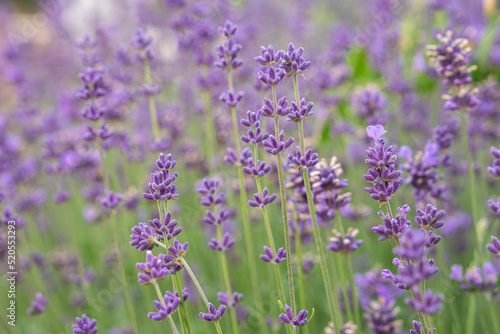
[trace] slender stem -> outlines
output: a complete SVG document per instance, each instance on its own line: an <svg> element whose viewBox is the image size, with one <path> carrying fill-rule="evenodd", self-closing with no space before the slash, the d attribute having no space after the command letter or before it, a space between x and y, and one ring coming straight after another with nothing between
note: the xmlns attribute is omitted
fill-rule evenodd
<svg viewBox="0 0 500 334"><path fill-rule="evenodd" d="M453 302L449 304L450 306L453 319L452 325L453 331L453 333L460 333L463 331L463 327L460 325L460 321L455 307L455 302L454 304ZM447 265L444 257L442 245L439 246L441 247L437 247L437 251L439 259L441 263L440 270L442 270L444 275L443 274L445 280L449 279L450 272Z"/></svg>
<svg viewBox="0 0 500 334"><path fill-rule="evenodd" d="M250 223L248 208L248 202L243 172L239 165L236 167L238 175L240 192L240 209L243 226L243 230L244 236L251 282L256 308L262 316L262 300L259 287L259 280L257 274L257 268L253 246L253 240ZM239 140L236 111L233 106L231 109L233 128L233 135L237 152L239 158L241 158L241 148ZM231 72L231 68L228 68L227 75L228 87L230 91L233 91L233 85ZM258 319L262 332L268 331L261 315Z"/></svg>
<svg viewBox="0 0 500 334"><path fill-rule="evenodd" d="M472 334L476 332L474 330L476 318L476 314L475 309L476 311L477 300L472 295L469 301L469 305L467 313L468 314L467 318L466 327L466 333L468 334ZM470 293L474 295L475 292Z"/></svg>
<svg viewBox="0 0 500 334"><path fill-rule="evenodd" d="M118 251L118 255L119 263L124 284L125 290L125 295L128 309L132 324L135 332L139 333L139 328L137 322L136 316L131 296L125 271L125 267L123 262L123 258L121 250L118 231L117 227L116 216L116 211L111 209L111 222L113 230L115 245Z"/></svg>
<svg viewBox="0 0 500 334"><path fill-rule="evenodd" d="M354 304L355 320L357 324L360 331L362 331L362 327L363 323L362 323L360 314L361 314L358 297L357 296L354 280L354 278L352 262L350 253L347 253L347 265L348 277L349 283L351 287L351 291L352 297Z"/></svg>
<svg viewBox="0 0 500 334"><path fill-rule="evenodd" d="M280 152L277 156L278 174L280 193L283 224L285 247L286 252L287 272L290 302L293 315L296 314L296 309L295 294L293 278L293 267L291 259L292 255L288 218L286 196L286 192L284 182L284 174L282 162L282 157ZM276 114L274 118L275 122L275 134L276 138L279 138L279 118ZM272 89L273 97L273 102L276 109L277 106L277 99L275 87L273 85Z"/></svg>
<svg viewBox="0 0 500 334"><path fill-rule="evenodd" d="M487 294L489 295L484 295L485 300L487 301L486 306L487 309L491 318L492 323L496 333L500 333L500 327L498 314L495 313L495 303L492 299L492 294Z"/></svg>
<svg viewBox="0 0 500 334"><path fill-rule="evenodd" d="M475 179L474 165L471 156L470 149L470 145L467 122L467 118L464 110L461 110L462 129L465 142L465 148L468 167L468 191L467 191L469 198L473 222L472 224L473 228L474 240L476 252L475 257L476 261L481 254L482 254L480 244L479 235L477 229L478 220L479 220L477 205L477 197Z"/></svg>
<svg viewBox="0 0 500 334"><path fill-rule="evenodd" d="M349 319L357 321L353 316L352 311L354 308L348 293L347 286L346 275L344 269L345 265L341 256L341 254L337 253L333 255L337 258L337 266L339 273L341 284L342 292L343 290L345 308ZM339 212L337 212L336 216L338 224L338 228L341 234L345 235L343 226L341 216ZM351 289L351 294L355 286L350 285ZM349 284L351 284L352 279L348 277L349 281ZM353 293L353 300L355 295Z"/></svg>
<svg viewBox="0 0 500 334"><path fill-rule="evenodd" d="M101 171L104 183L107 190L110 190L110 183L106 168L104 151L102 145L102 141L99 139L97 144L100 157L100 161L101 161L100 165L101 167Z"/></svg>
<svg viewBox="0 0 500 334"><path fill-rule="evenodd" d="M160 289L158 284L155 279L154 281L153 279L153 284L155 288L158 298L162 305L166 308L166 305ZM179 333L175 324L175 323L172 318L169 314L167 318L174 334L179 334Z"/></svg>
<svg viewBox="0 0 500 334"><path fill-rule="evenodd" d="M148 100L151 122L154 138L156 141L160 140L160 130L158 120L156 107L156 103L153 95L148 95ZM144 81L148 88L151 88L152 82L151 69L150 64L147 58L144 62Z"/></svg>
<svg viewBox="0 0 500 334"><path fill-rule="evenodd" d="M221 250L220 255L221 260L223 275L226 289L227 293L228 291L229 299L232 298L232 294L233 294L230 280L229 271L227 263L227 257L225 252ZM230 312L231 320L233 331L233 333L239 333L238 322L237 323L236 311L234 307L230 307ZM217 235L219 240L223 240L222 239L221 225L217 225Z"/></svg>
<svg viewBox="0 0 500 334"><path fill-rule="evenodd" d="M207 162L210 169L213 170L214 168L214 151L216 148L216 142L215 127L212 108L211 103L211 95L209 90L205 90L204 95L206 112L205 115L206 141L206 146Z"/></svg>
<svg viewBox="0 0 500 334"><path fill-rule="evenodd" d="M293 221L297 222L295 226L295 248L297 260L297 267L298 285L300 304L304 308L306 304L305 290L304 287L304 275L302 267L302 246L301 237L298 224L298 220L295 204L293 204L293 213L294 217ZM309 334L309 326L305 326L303 329L305 334Z"/></svg>
<svg viewBox="0 0 500 334"><path fill-rule="evenodd" d="M183 257L181 257L177 259L179 259L191 278L197 289L207 309L210 307L209 302L202 288L193 272L187 262ZM222 334L222 330L221 330L219 322L217 321L218 322L214 322L217 332L218 333Z"/></svg>

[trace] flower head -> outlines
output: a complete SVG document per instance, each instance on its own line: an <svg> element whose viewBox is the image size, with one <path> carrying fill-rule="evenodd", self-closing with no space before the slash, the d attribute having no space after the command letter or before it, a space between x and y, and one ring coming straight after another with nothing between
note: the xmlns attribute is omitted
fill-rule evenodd
<svg viewBox="0 0 500 334"><path fill-rule="evenodd" d="M150 250L147 250L146 263L137 263L136 267L143 272L138 274L139 279L139 283L146 285L153 284L154 281L159 281L164 279L168 275L169 271L163 263L165 255L159 253L158 257L154 256Z"/></svg>
<svg viewBox="0 0 500 334"><path fill-rule="evenodd" d="M158 312L149 312L148 315L149 318L156 321L164 321L172 314L177 310L182 300L178 297L178 293L174 294L169 291L167 291L164 296L162 302L155 300L154 305Z"/></svg>
<svg viewBox="0 0 500 334"><path fill-rule="evenodd" d="M441 303L444 298L443 294L435 294L431 289L427 289L423 295L420 291L418 287L414 287L413 292L414 298L409 298L405 299L405 303L410 306L418 312L421 312L425 314L434 314L438 312L441 308Z"/></svg>
<svg viewBox="0 0 500 334"><path fill-rule="evenodd" d="M218 309L216 309L214 305L210 303L209 304L209 312L205 313L199 312L199 316L203 319L210 322L216 322L220 320L220 319L223 315L225 313L226 307L225 305L220 305Z"/></svg>
<svg viewBox="0 0 500 334"><path fill-rule="evenodd" d="M44 297L43 296L41 292L37 292L35 295L35 299L30 303L30 307L27 311L29 315L34 315L43 313L45 311L48 301L48 299Z"/></svg>
<svg viewBox="0 0 500 334"><path fill-rule="evenodd" d="M350 226L344 236L338 230L332 230L333 236L329 238L329 244L327 245L327 249L334 252L344 252L349 253L354 251L358 249L363 242L363 240L355 240L356 235L359 233L359 229L354 229Z"/></svg>
<svg viewBox="0 0 500 334"><path fill-rule="evenodd" d="M279 317L282 321L295 327L300 327L305 325L309 320L307 317L308 316L308 312L307 310L303 310L299 311L299 312L295 318L290 307L286 304L284 306L286 312L279 315Z"/></svg>
<svg viewBox="0 0 500 334"><path fill-rule="evenodd" d="M262 66L273 66L277 64L281 61L284 51L280 50L280 51L275 52L273 46L269 44L268 49L261 45L261 56L254 57L254 61L261 65Z"/></svg>
<svg viewBox="0 0 500 334"><path fill-rule="evenodd" d="M91 319L85 314L83 314L81 318L77 317L76 318L76 324L72 324L72 329L74 334L93 334L97 333L98 328L96 326L97 321L95 319Z"/></svg>
<svg viewBox="0 0 500 334"><path fill-rule="evenodd" d="M276 253L276 256L274 256L272 249L266 246L263 247L264 251L264 254L261 254L260 257L264 262L268 262L276 264L278 264L286 260L286 251L283 247L279 249Z"/></svg>

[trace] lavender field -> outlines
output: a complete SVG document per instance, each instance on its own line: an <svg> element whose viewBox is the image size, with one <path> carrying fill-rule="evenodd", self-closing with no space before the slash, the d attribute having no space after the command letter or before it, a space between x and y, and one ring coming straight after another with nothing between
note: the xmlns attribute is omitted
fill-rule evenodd
<svg viewBox="0 0 500 334"><path fill-rule="evenodd" d="M302 334L500 333L500 7L495 0L344 0L120 0L20 0L0 2L0 333L13 334L271 333Z"/></svg>

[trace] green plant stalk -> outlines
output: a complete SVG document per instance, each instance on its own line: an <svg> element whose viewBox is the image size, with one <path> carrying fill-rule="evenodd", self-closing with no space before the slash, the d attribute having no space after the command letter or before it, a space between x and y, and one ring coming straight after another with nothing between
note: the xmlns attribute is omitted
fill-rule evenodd
<svg viewBox="0 0 500 334"><path fill-rule="evenodd" d="M103 178L104 183L107 190L111 190L110 185L109 177L108 176L105 162L105 158L104 151L103 149L101 140L99 139L97 144L100 158L101 164L100 162L102 176Z"/></svg>
<svg viewBox="0 0 500 334"><path fill-rule="evenodd" d="M460 324L460 321L455 307L455 303L451 303L450 307L453 319L452 325L453 333L459 333L463 332L463 328ZM439 259L442 264L439 270L443 269L444 278L448 278L450 274L450 272L446 263L444 256L442 247L437 247L437 251L439 258Z"/></svg>
<svg viewBox="0 0 500 334"><path fill-rule="evenodd" d="M258 283L257 268L253 246L253 240L250 223L248 208L248 202L243 172L239 165L236 167L238 175L240 191L240 210L242 221L246 249L252 287L256 308L261 315L262 300ZM233 128L233 135L237 152L239 159L241 156L241 149L238 132L236 111L233 106L231 109ZM231 69L228 67L227 74L228 87L230 91L233 91L233 87ZM261 316L257 317L262 331L266 332L267 328Z"/></svg>
<svg viewBox="0 0 500 334"><path fill-rule="evenodd" d="M276 155L277 159L278 171L279 186L280 190L281 204L283 224L284 234L285 248L287 255L286 257L288 285L289 289L290 304L293 314L296 314L295 292L293 278L293 268L291 259L292 255L291 245L289 231L288 215L287 210L286 203L286 192L284 182L284 174L282 162L282 158L281 153ZM279 128L279 118L276 114L274 117L275 123L275 137L279 138L280 129ZM275 86L273 86L272 91L274 107L277 108L277 99Z"/></svg>
<svg viewBox="0 0 500 334"><path fill-rule="evenodd" d="M220 254L221 261L223 274L226 290L229 294L229 298L231 298L233 293L232 291L227 261L226 253L223 250ZM231 320L233 331L233 333L239 333L238 322L237 323L236 311L234 307L230 307L230 312ZM223 240L222 239L221 225L217 225L217 236L219 240Z"/></svg>
<svg viewBox="0 0 500 334"><path fill-rule="evenodd" d="M155 288L157 295L161 304L166 308L166 305L162 295L161 291L157 282L155 281L157 280L153 280L153 284ZM179 334L179 333L176 327L175 323L172 318L170 314L167 318L174 334Z"/></svg>
<svg viewBox="0 0 500 334"><path fill-rule="evenodd" d="M189 321L187 316L187 312L185 306L185 302L182 297L182 289L179 276L177 275L171 275L172 283L174 288L178 293L181 300L178 310L178 314L182 332L186 334L190 334L191 330L190 329ZM160 221L163 226L164 223L163 211L162 208L161 201L157 201L158 209L159 213ZM165 232L163 232L165 247L169 246L169 242ZM164 201L165 211L165 215L168 211L168 201Z"/></svg>
<svg viewBox="0 0 500 334"><path fill-rule="evenodd" d="M341 328L342 326L340 316L340 307L338 304L338 298L334 298L333 294L337 294L336 286L332 289L330 277L328 269L327 260L323 243L321 237L317 220L312 193L309 176L307 168L302 168L303 176L306 189L306 193L310 215L311 215L316 246L320 259L320 264L327 298L331 321L333 323L335 332L340 333ZM298 124L299 130L300 148L303 153L305 153L305 148L303 128L302 119ZM294 74L293 79L296 102L299 106L300 98L297 77L298 76Z"/></svg>
<svg viewBox="0 0 500 334"><path fill-rule="evenodd" d="M181 257L177 259L179 259L191 278L197 289L207 309L209 309L209 302L202 288L193 272L187 262L183 257ZM215 328L216 326L217 333L221 334L223 333L219 323L218 321L214 322Z"/></svg>
<svg viewBox="0 0 500 334"><path fill-rule="evenodd" d="M213 117L213 113L211 103L211 96L209 90L206 90L203 92L206 111L205 116L206 140L206 146L207 162L209 167L212 173L214 168L213 163L214 155L214 151L216 144L215 126Z"/></svg>
<svg viewBox="0 0 500 334"><path fill-rule="evenodd" d="M160 140L160 130L158 120L156 107L156 103L153 95L149 95L148 98L149 109L150 115L153 134L156 141ZM147 58L144 62L144 81L147 86L151 88L152 82L151 69L150 64Z"/></svg>
<svg viewBox="0 0 500 334"><path fill-rule="evenodd" d="M470 144L468 132L467 121L464 109L458 112L460 112L462 123L462 132L464 137L465 143L465 148L468 167L468 192L473 222L473 229L475 248L476 249L475 260L478 260L481 254L482 254L480 244L479 235L477 230L477 226L479 219L477 205L477 195L475 186L475 182L474 167L470 151Z"/></svg>
<svg viewBox="0 0 500 334"><path fill-rule="evenodd" d="M348 320L354 321L354 319L352 311L352 307L349 296L346 284L347 282L344 266L341 255L337 253L332 253L332 257L335 262L336 263L332 263L332 267L336 267L338 272L339 276L340 285L344 302L344 307L346 314Z"/></svg>
<svg viewBox="0 0 500 334"><path fill-rule="evenodd" d="M471 297L469 301L469 305L467 314L468 314L467 318L466 327L466 332L467 334L471 334L475 333L474 329L475 325L476 315L476 298Z"/></svg>
<svg viewBox="0 0 500 334"><path fill-rule="evenodd" d="M295 246L297 261L297 269L298 285L300 304L304 308L306 304L305 290L304 287L304 274L302 268L302 245L300 233L296 232L295 239ZM294 203L293 208L294 221L296 222L298 221L297 216L296 209ZM309 326L304 326L303 328L304 334L309 334ZM294 231L299 231L297 223Z"/></svg>
<svg viewBox="0 0 500 334"><path fill-rule="evenodd" d="M134 332L139 333L139 329L135 312L133 305L129 287L127 279L121 250L116 218L116 212L113 208L111 211L111 221L113 232L114 237L115 245L118 251L118 256L120 268L124 284L125 291L125 295L127 303L128 311L131 318L132 325L134 329Z"/></svg>
<svg viewBox="0 0 500 334"><path fill-rule="evenodd" d="M498 314L495 313L495 302L493 301L491 293L487 295L484 295L485 300L487 301L486 308L487 308L493 324L494 332L496 333L500 333L500 327Z"/></svg>

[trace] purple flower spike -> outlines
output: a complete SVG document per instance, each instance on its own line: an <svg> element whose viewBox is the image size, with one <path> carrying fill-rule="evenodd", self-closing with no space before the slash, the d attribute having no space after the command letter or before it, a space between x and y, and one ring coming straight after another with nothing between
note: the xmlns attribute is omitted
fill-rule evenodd
<svg viewBox="0 0 500 334"><path fill-rule="evenodd" d="M287 75L287 76L296 75L300 76L304 76L304 72L310 67L311 63L310 61L305 61L302 55L304 50L303 48L295 49L293 43L290 43L287 51L284 51L283 54L282 62L279 66L284 69Z"/></svg>
<svg viewBox="0 0 500 334"><path fill-rule="evenodd" d="M440 211L434 206L428 203L424 211L417 209L417 215L415 220L419 226L425 229L438 229L442 227L445 223L441 220L444 216L446 211L440 210Z"/></svg>
<svg viewBox="0 0 500 334"><path fill-rule="evenodd" d="M219 33L225 37L227 38L231 38L236 33L237 29L237 25L235 25L232 21L228 20L227 19L224 25L224 26L218 28Z"/></svg>
<svg viewBox="0 0 500 334"><path fill-rule="evenodd" d="M297 146L296 149L296 153L295 155L291 154L288 155L288 158L291 164L299 169L299 170L305 167L306 168L315 166L319 161L317 153L313 153L312 149L310 147L306 152L304 156L303 157L301 150L299 146Z"/></svg>
<svg viewBox="0 0 500 334"><path fill-rule="evenodd" d="M30 307L27 312L30 315L34 315L43 313L45 311L48 301L48 299L43 297L42 293L38 291L35 295L35 299L30 303Z"/></svg>
<svg viewBox="0 0 500 334"><path fill-rule="evenodd" d="M99 201L102 206L107 209L112 209L116 208L122 199L122 195L118 194L116 194L112 191L106 191L105 195L99 198Z"/></svg>
<svg viewBox="0 0 500 334"><path fill-rule="evenodd" d="M410 298L405 299L405 303L410 306L417 311L421 312L425 314L434 314L438 312L441 308L441 303L444 298L443 294L434 294L432 290L428 289L426 290L424 295L421 294L417 286L413 288L414 299Z"/></svg>
<svg viewBox="0 0 500 334"><path fill-rule="evenodd" d="M177 310L182 300L178 297L178 293L174 294L168 291L167 291L163 298L163 303L159 301L155 300L154 305L158 312L149 312L148 315L149 318L156 321L164 321L172 314Z"/></svg>
<svg viewBox="0 0 500 334"><path fill-rule="evenodd" d="M261 254L260 257L263 261L272 263L277 264L278 264L285 261L286 259L286 251L282 246L277 252L275 257L272 250L272 249L266 246L263 247L265 254Z"/></svg>
<svg viewBox="0 0 500 334"><path fill-rule="evenodd" d="M169 169L163 167L160 171L156 171L150 174L150 182L148 186L149 193L143 193L143 198L154 201L164 201L176 199L179 196L176 192L177 188L173 183L176 179L178 175L177 172L171 173ZM173 168L176 164L174 160L167 158L167 156L164 157L160 155L160 159L157 160L157 165Z"/></svg>
<svg viewBox="0 0 500 334"><path fill-rule="evenodd" d="M257 160L257 164L256 165L253 159L249 159L248 162L248 166L246 166L242 168L243 172L249 175L253 175L257 177L261 177L265 175L271 170L271 166L267 165L266 167L266 162L264 161Z"/></svg>
<svg viewBox="0 0 500 334"><path fill-rule="evenodd" d="M158 257L154 256L151 251L147 250L146 263L137 263L135 267L144 272L138 273L139 283L146 285L153 284L154 281L160 281L164 279L168 275L169 271L164 265L163 263L165 255L159 253Z"/></svg>
<svg viewBox="0 0 500 334"><path fill-rule="evenodd" d="M226 307L235 307L237 303L243 299L243 294L236 292L235 291L231 297L230 297L228 293L217 292L218 300L221 304L228 306Z"/></svg>
<svg viewBox="0 0 500 334"><path fill-rule="evenodd" d="M293 137L288 138L285 142L285 135L283 130L282 129L279 136L279 140L272 135L270 135L268 139L264 141L263 142L266 152L271 153L269 154L277 155L286 150L291 146L294 141Z"/></svg>
<svg viewBox="0 0 500 334"><path fill-rule="evenodd" d="M217 239L213 239L209 242L208 246L214 250L221 252L224 252L228 250L234 245L235 241L235 239L231 238L230 234L226 232L222 238L219 242Z"/></svg>
<svg viewBox="0 0 500 334"><path fill-rule="evenodd" d="M356 235L359 233L359 229L354 229L351 227L349 227L345 235L343 235L335 229L331 232L335 235L329 238L329 243L326 248L331 251L336 252L350 253L358 249L361 244L363 244L363 240L355 240Z"/></svg>
<svg viewBox="0 0 500 334"><path fill-rule="evenodd" d="M259 80L268 85L272 87L278 85L285 78L286 74L284 70L280 68L276 69L272 68L274 67L270 67L264 71L259 71L258 76Z"/></svg>
<svg viewBox="0 0 500 334"><path fill-rule="evenodd" d="M491 236L491 244L489 244L486 246L487 250L491 252L492 254L500 256L500 243L499 239L493 236Z"/></svg>
<svg viewBox="0 0 500 334"><path fill-rule="evenodd" d="M384 129L383 125L378 124L376 125L370 125L366 128L366 132L368 136L369 137L373 139L374 139L376 145L378 146L378 143L383 135L388 132Z"/></svg>
<svg viewBox="0 0 500 334"><path fill-rule="evenodd" d="M465 275L463 273L463 268L459 265L452 265L451 270L450 279L458 281L462 289L469 291L493 291L496 287L500 272L500 266L498 263L494 264L490 262L485 262L482 267L473 267L467 269Z"/></svg>
<svg viewBox="0 0 500 334"><path fill-rule="evenodd" d="M201 204L208 207L217 205L221 204L225 202L225 197L224 193L215 194L219 185L219 181L212 179L204 179L202 182L202 187L197 189L198 193L202 194Z"/></svg>
<svg viewBox="0 0 500 334"><path fill-rule="evenodd" d="M86 107L82 110L81 115L85 118L91 121L96 121L100 119L104 114L104 111L96 105L91 105L87 107Z"/></svg>
<svg viewBox="0 0 500 334"><path fill-rule="evenodd" d="M434 266L434 260L430 259L426 260L422 258L416 263L407 263L405 266L399 258L393 258L393 264L398 266L399 275L394 275L391 271L386 269L382 270L382 276L386 279L390 279L400 289L409 289L415 285L433 276L439 271L437 267Z"/></svg>
<svg viewBox="0 0 500 334"><path fill-rule="evenodd" d="M275 109L274 102L266 98L263 98L264 104L258 111L261 116L268 117L272 117L276 116L281 117L287 116L292 110L292 107L288 105L288 102L285 96L278 101L277 106Z"/></svg>
<svg viewBox="0 0 500 334"><path fill-rule="evenodd" d="M281 50L275 53L274 49L272 45L268 45L270 46L266 49L264 46L261 46L261 56L254 57L254 61L262 66L273 66L277 64L281 61L284 51Z"/></svg>
<svg viewBox="0 0 500 334"><path fill-rule="evenodd" d="M493 166L488 166L487 170L490 174L496 178L500 178L500 148L497 149L496 147L491 147L490 152L491 154L494 158L492 165Z"/></svg>
<svg viewBox="0 0 500 334"><path fill-rule="evenodd" d="M171 255L177 258L179 258L184 257L188 249L189 243L187 242L183 243L185 244L178 243L180 242L176 239L174 239L174 241L173 245L168 246L168 249Z"/></svg>
<svg viewBox="0 0 500 334"><path fill-rule="evenodd" d="M500 196L499 199L496 203L495 201L490 199L488 202L488 205L493 212L498 216L500 217Z"/></svg>
<svg viewBox="0 0 500 334"><path fill-rule="evenodd" d="M221 225L228 221L231 215L231 212L227 211L228 210L221 209L217 215L213 212L208 210L207 209L205 217L203 218L203 222L210 225Z"/></svg>
<svg viewBox="0 0 500 334"><path fill-rule="evenodd" d="M220 320L220 319L223 315L225 313L226 307L225 305L220 305L218 309L216 309L214 305L210 303L209 304L209 311L208 313L204 313L200 312L199 316L203 319L210 322L216 322Z"/></svg>
<svg viewBox="0 0 500 334"><path fill-rule="evenodd" d="M83 314L81 318L77 317L76 316L75 322L77 323L72 325L72 329L74 334L96 334L98 329L96 326L97 321L95 319L91 319L85 314Z"/></svg>
<svg viewBox="0 0 500 334"><path fill-rule="evenodd" d="M227 91L226 93L222 93L219 98L219 100L227 105L232 108L236 107L239 102L240 102L244 95L244 92L241 91L236 94L235 94L231 91Z"/></svg>
<svg viewBox="0 0 500 334"><path fill-rule="evenodd" d="M148 35L148 31L145 27L141 29L137 29L134 36L131 40L130 42L133 47L137 49L142 50L146 49L152 42L153 40L152 36Z"/></svg>
<svg viewBox="0 0 500 334"><path fill-rule="evenodd" d="M139 250L139 251L152 250L156 245L154 241L157 237L156 236L157 234L155 230L151 228L148 224L139 221L139 224L131 229L132 231L130 245Z"/></svg>
<svg viewBox="0 0 500 334"><path fill-rule="evenodd" d="M312 109L314 105L313 104L312 102L306 103L305 97L300 100L300 106L298 106L294 100L291 104L292 108L290 112L289 112L287 116L287 120L297 123L303 120L307 121L307 117L313 115Z"/></svg>
<svg viewBox="0 0 500 334"><path fill-rule="evenodd" d="M105 96L108 92L108 88L105 84L104 79L104 72L96 70L92 67L87 67L85 72L79 74L79 76L83 83L83 88L78 91L77 96L83 100L93 99L99 98Z"/></svg>
<svg viewBox="0 0 500 334"><path fill-rule="evenodd" d="M422 325L421 323L414 320L412 324L413 324L413 329L410 330L410 334L426 334L428 333L422 332ZM437 332L436 328L432 328L434 329L429 329L429 330L428 334L434 334Z"/></svg>
<svg viewBox="0 0 500 334"><path fill-rule="evenodd" d="M247 201L250 206L258 208L258 207L263 208L268 204L273 202L276 198L276 194L273 194L269 195L269 191L267 187L265 187L262 192L262 196L261 197L259 193L254 194L254 197L255 201Z"/></svg>
<svg viewBox="0 0 500 334"><path fill-rule="evenodd" d="M286 313L283 313L279 315L279 317L282 321L295 327L300 327L305 325L309 320L307 317L308 316L308 312L307 310L303 310L299 311L297 317L294 317L291 309L287 304L284 305Z"/></svg>
<svg viewBox="0 0 500 334"><path fill-rule="evenodd" d="M396 236L401 238L406 229L411 228L411 222L406 219L406 215L410 210L410 206L406 205L402 208L397 208L396 212L396 216L391 219L389 213L384 216L381 210L378 215L383 219L385 225L380 225L377 227L373 227L372 231L377 234L381 236L378 241L383 241L389 239L392 243L392 238Z"/></svg>
<svg viewBox="0 0 500 334"><path fill-rule="evenodd" d="M156 166L157 166L159 170L166 170L168 171L172 169L176 166L177 162L173 159L172 155L170 154L165 155L164 153L160 153L159 157L160 158L156 160Z"/></svg>

